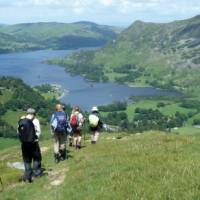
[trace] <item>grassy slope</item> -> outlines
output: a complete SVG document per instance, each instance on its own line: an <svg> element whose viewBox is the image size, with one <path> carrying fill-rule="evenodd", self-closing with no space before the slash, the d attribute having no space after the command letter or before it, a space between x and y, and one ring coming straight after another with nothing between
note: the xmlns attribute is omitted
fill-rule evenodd
<svg viewBox="0 0 200 200"><path fill-rule="evenodd" d="M0 136L0 150L1 150L11 147L15 146L20 143L19 142L19 141L15 139L7 138L1 138Z"/></svg>
<svg viewBox="0 0 200 200"><path fill-rule="evenodd" d="M7 123L15 128L17 127L18 121L20 118L22 116L26 114L27 113L21 110L17 110L13 111L8 109L6 113L2 116L1 116L3 120L7 122ZM11 90L6 90L8 89L4 90L3 90L2 94L0 97L0 103L4 104L5 103L12 98L13 91ZM51 137L50 134L50 125L48 124L46 125L41 125L42 132L41 139L48 139ZM16 144L16 140L10 139L5 139L5 143L3 138L0 137L0 149L3 148L4 148L14 145L12 144ZM39 93L45 97L45 99L51 99L55 97L57 97L61 94L59 92L55 93L50 93L49 94L43 93ZM43 120L40 116L39 119L41 121ZM38 92L36 89L34 90L37 92Z"/></svg>
<svg viewBox="0 0 200 200"><path fill-rule="evenodd" d="M7 199L35 199L42 200L46 199L50 200L77 199L93 200L98 199L163 199L198 199L200 195L199 183L200 173L199 169L200 165L199 155L200 151L200 140L199 136L167 135L160 133L147 133L143 135L124 136L122 140L112 140L113 135L103 135L98 145L92 147L88 142L86 148L76 152L70 149L72 158L57 165L52 162L52 158L51 141L42 142L42 147L51 147L43 155L45 168L52 169L49 176L37 180L32 184L21 184L16 182L22 172L19 170L9 169L6 165L7 162L16 161L20 161L20 154L19 147L5 150L0 152L1 158L1 174L5 187L5 191L0 194L0 199L4 200ZM59 186L52 186L51 182L65 177L64 182Z"/></svg>
<svg viewBox="0 0 200 200"><path fill-rule="evenodd" d="M0 95L0 103L4 104L6 102L11 99L12 95L12 91L10 90L3 90L2 93L2 95Z"/></svg>

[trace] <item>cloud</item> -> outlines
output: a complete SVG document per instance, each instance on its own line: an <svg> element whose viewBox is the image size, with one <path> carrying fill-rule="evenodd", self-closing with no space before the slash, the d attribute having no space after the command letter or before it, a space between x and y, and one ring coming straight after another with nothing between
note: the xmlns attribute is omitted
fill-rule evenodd
<svg viewBox="0 0 200 200"><path fill-rule="evenodd" d="M114 1L115 0L100 0L100 3L105 6L109 6L113 5Z"/></svg>
<svg viewBox="0 0 200 200"><path fill-rule="evenodd" d="M23 18L23 21L32 17L33 21L40 19L40 21L46 20L50 20L59 21L88 20L93 21L99 23L108 23L110 24L119 22L129 24L134 21L138 19L148 21L164 21L170 21L174 19L178 19L187 18L200 13L200 0L132 0L0 0L0 19L10 19L6 21L16 21L16 19ZM28 12L30 16L25 16Z"/></svg>
<svg viewBox="0 0 200 200"><path fill-rule="evenodd" d="M50 6L48 5L55 6L55 5L58 6L64 5L62 4L66 1L62 0L28 0L28 2L27 0L28 4L36 6Z"/></svg>

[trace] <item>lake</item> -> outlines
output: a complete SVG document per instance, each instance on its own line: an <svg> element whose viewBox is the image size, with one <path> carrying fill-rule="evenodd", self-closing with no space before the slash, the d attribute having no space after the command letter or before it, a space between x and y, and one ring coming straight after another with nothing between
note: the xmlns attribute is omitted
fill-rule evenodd
<svg viewBox="0 0 200 200"><path fill-rule="evenodd" d="M73 105L78 105L84 110L88 110L94 105L105 105L110 103L114 101L123 101L128 100L132 96L153 96L157 95L162 96L166 96L173 95L173 93L154 88L148 87L144 88L136 87L132 88L125 85L121 85L116 83L92 83L83 79L83 77L79 76L72 76L68 73L65 72L64 68L53 65L49 65L44 63L43 61L57 57L63 57L71 54L80 50L41 50L43 51L38 51L22 53L0 54L0 76L12 76L20 78L24 80L24 82L32 86L40 85L45 83L52 84L57 84L61 85L64 90L67 91L65 95L61 100L65 103Z"/></svg>

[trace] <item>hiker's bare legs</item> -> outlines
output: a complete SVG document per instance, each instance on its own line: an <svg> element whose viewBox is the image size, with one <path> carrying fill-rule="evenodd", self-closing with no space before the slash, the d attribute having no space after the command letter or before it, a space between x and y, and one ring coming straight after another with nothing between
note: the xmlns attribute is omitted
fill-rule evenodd
<svg viewBox="0 0 200 200"><path fill-rule="evenodd" d="M73 146L76 147L78 143L78 135L79 134L75 133L73 135Z"/></svg>
<svg viewBox="0 0 200 200"><path fill-rule="evenodd" d="M94 131L91 136L91 142L94 144L98 141L99 137L99 132L98 131Z"/></svg>
<svg viewBox="0 0 200 200"><path fill-rule="evenodd" d="M77 143L80 147L81 146L81 142L82 136L80 135L79 134Z"/></svg>

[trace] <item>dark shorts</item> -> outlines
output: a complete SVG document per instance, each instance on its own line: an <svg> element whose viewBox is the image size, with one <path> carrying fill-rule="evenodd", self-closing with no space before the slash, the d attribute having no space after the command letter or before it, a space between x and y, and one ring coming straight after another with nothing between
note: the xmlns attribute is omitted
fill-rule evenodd
<svg viewBox="0 0 200 200"><path fill-rule="evenodd" d="M90 127L90 130L91 132L100 131L100 127L98 126L96 127Z"/></svg>
<svg viewBox="0 0 200 200"><path fill-rule="evenodd" d="M72 126L72 135L76 136L74 135L80 135L81 137L82 133L82 128L77 126Z"/></svg>

